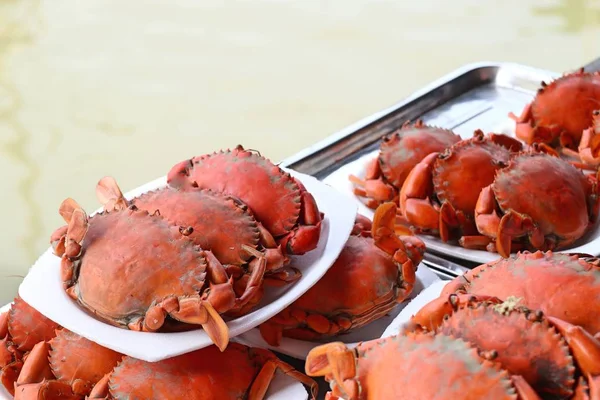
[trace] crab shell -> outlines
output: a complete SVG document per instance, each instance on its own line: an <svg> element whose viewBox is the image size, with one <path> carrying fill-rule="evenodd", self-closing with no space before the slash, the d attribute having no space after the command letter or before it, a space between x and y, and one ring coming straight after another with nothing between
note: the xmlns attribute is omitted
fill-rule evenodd
<svg viewBox="0 0 600 400"><path fill-rule="evenodd" d="M18 379L16 391L24 398L47 398L50 393L60 392L64 396L71 396L75 398L88 395L94 386L121 361L123 355L107 348L101 346L63 328L58 331L56 337L49 342L41 342L36 345L26 360Z"/></svg>
<svg viewBox="0 0 600 400"><path fill-rule="evenodd" d="M169 185L186 190L195 187L233 195L248 205L256 217L282 246L282 250L288 254L301 255L316 248L320 238L322 216L313 197L300 182L267 159L254 152L245 150L241 145L233 149L196 157L176 164L169 172L167 178Z"/></svg>
<svg viewBox="0 0 600 400"><path fill-rule="evenodd" d="M200 189L183 191L171 187L167 187L146 193L129 201L125 199L116 181L111 177L104 177L98 183L96 193L105 210L122 209L132 205L150 213L157 213L170 223L181 227L180 232L202 248L211 251L214 255L226 268L229 275L234 277L234 289L239 297L250 287L254 288L255 296L240 309L229 311L227 315L242 315L252 310L262 297L263 272L268 278L267 283L281 286L298 280L302 273L295 268L283 268L289 261L268 231L257 222L249 208L240 200L230 195ZM264 272L260 269L261 258L266 258L266 268Z"/></svg>
<svg viewBox="0 0 600 400"><path fill-rule="evenodd" d="M323 337L339 335L367 324L384 316L411 294L416 279L415 272L424 254L425 246L421 240L415 237L405 236L394 240L385 236L376 240L371 237L371 232L360 231L364 223L360 217L357 221L358 227L350 237L333 265L319 281L298 299L285 309L259 327L262 336L270 345L279 346L282 336L306 340L315 340ZM388 224L389 231L394 235L393 226L396 214L394 204L384 205L376 209L374 231L382 230L382 225ZM392 245L387 244L384 240L389 240Z"/></svg>
<svg viewBox="0 0 600 400"><path fill-rule="evenodd" d="M583 173L564 160L551 155L539 152L521 153L512 158L508 166L498 172L493 183L484 189L479 197L476 212L476 224L480 233L496 240L495 249L505 258L511 253L511 242L516 241L524 242L528 248L539 250L554 250L569 246L586 233L596 218L598 199L595 187L590 182Z"/></svg>
<svg viewBox="0 0 600 400"><path fill-rule="evenodd" d="M588 73L582 70L562 76L549 84L542 82L542 86L538 91L533 101L524 108L522 114L518 117L512 113L508 115L516 121L516 136L529 144L538 142L576 149L580 141L583 130L592 125L592 112L597 109L600 102L600 72Z"/></svg>
<svg viewBox="0 0 600 400"><path fill-rule="evenodd" d="M505 301L510 296L520 297L522 305L531 309L540 310L547 316L555 317L582 328L594 335L600 332L600 278L599 259L585 259L569 254L538 251L534 253L523 252L506 259L501 259L479 266L456 278L444 287L440 297L444 298L453 293L462 293L493 296Z"/></svg>
<svg viewBox="0 0 600 400"><path fill-rule="evenodd" d="M150 363L126 356L119 365L99 383L90 396L91 399L105 398L108 393L114 400L137 399L155 399L168 400L173 399L204 400L239 399L258 400L263 399L275 372L280 371L309 386L312 399L316 397L317 383L277 358L274 354L266 350L253 348L232 342L222 354L216 347L212 346L154 363Z"/></svg>
<svg viewBox="0 0 600 400"><path fill-rule="evenodd" d="M474 212L478 197L482 189L492 183L497 171L507 165L514 148L520 148L521 144L504 135L492 134L486 137L479 129L471 139L464 140L453 145L440 154L434 153L429 155L410 172L400 192L399 202L401 214L411 226L422 232L435 234L439 234L443 241L448 241L454 236L452 231L458 231L463 236L469 236L477 233L474 221Z"/></svg>
<svg viewBox="0 0 600 400"><path fill-rule="evenodd" d="M23 359L33 348L37 342L50 340L55 336L55 332L59 325L48 319L32 307L27 304L24 300L17 296L11 306L9 311L0 315L0 381L11 394L14 394L14 384L18 377L23 366Z"/></svg>
<svg viewBox="0 0 600 400"><path fill-rule="evenodd" d="M383 202L394 200L410 171L429 154L435 152L440 152L461 140L460 136L449 130L424 124L422 120L417 120L413 125L409 121L405 122L401 128L383 137L380 146L380 150L377 158L373 160L368 169L364 180L351 175L350 179L356 186L355 191L356 195L369 198L367 205L374 209Z"/></svg>
<svg viewBox="0 0 600 400"><path fill-rule="evenodd" d="M477 299L477 296L464 296L449 295L454 296L441 306L450 311L441 322L436 316L438 312L431 313L431 308L426 306L412 318L412 322L425 321L428 328L440 333L463 339L490 356L511 374L521 376L545 399L560 399L569 398L573 395L575 382L575 365L568 346L565 340L541 312L518 306L519 298L510 298L504 302ZM435 301L429 304L440 303Z"/></svg>
<svg viewBox="0 0 600 400"><path fill-rule="evenodd" d="M332 384L328 399L365 400L396 399L461 399L465 400L486 399L536 399L535 392L521 379L515 379L516 387L508 373L493 362L486 360L478 355L478 351L463 340L440 334L436 335L424 333L410 333L362 343L356 349L350 350L342 343L329 343L312 349L307 357L305 368L308 376L323 376Z"/></svg>
<svg viewBox="0 0 600 400"><path fill-rule="evenodd" d="M124 210L96 214L88 219L87 214L72 199L66 199L61 206L61 214L69 224L66 234L53 244L57 255L62 255L61 266L62 279L68 294L79 304L97 318L119 327L142 331L158 331L169 317L184 323L201 325L214 342L222 349L228 344L228 328L219 314L227 311L236 305L236 297L231 284L231 280L222 266L211 253L200 249L179 232L179 228L159 217L133 207Z"/></svg>

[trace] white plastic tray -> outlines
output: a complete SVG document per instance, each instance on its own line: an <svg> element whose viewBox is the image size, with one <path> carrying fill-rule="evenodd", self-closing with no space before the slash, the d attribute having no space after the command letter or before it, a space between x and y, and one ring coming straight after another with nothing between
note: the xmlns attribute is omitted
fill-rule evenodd
<svg viewBox="0 0 600 400"><path fill-rule="evenodd" d="M68 297L63 288L60 279L60 260L49 248L37 261L26 276L19 289L19 294L24 300L50 319L70 330L105 347L142 360L153 362L168 358L211 345L211 340L202 329L187 332L171 333L158 333L138 332L115 327L93 318ZM313 177L288 170L291 174L302 182L308 191L313 194L320 209L325 215L320 242L318 248L302 256L293 257L292 264L302 271L301 279L289 286L266 291L263 300L254 312L228 322L230 337L234 337L260 324L276 314L303 294L321 278L337 258L352 230L357 210L356 203ZM125 194L128 199L166 185L166 178L162 177Z"/></svg>
<svg viewBox="0 0 600 400"><path fill-rule="evenodd" d="M359 208L359 212L372 220L375 211L366 206L362 200L353 193L354 185L350 182L348 178L350 174L363 178L366 173L366 167L369 161L378 156L378 149L361 157L354 161L343 166L325 178L323 182L329 185L355 201ZM444 243L437 237L430 235L418 235L425 243L428 250L432 250L445 256L453 257L478 263L485 263L497 260L500 256L496 253L478 250L465 249L457 244L451 243ZM600 255L600 224L597 223L590 232L576 242L574 247L567 249L560 250L595 255ZM499 133L509 133L510 129L508 123L503 123L493 131ZM473 136L471 132L471 136L465 134L461 135L464 138Z"/></svg>
<svg viewBox="0 0 600 400"><path fill-rule="evenodd" d="M357 330L347 334L336 337L330 338L317 342L305 341L283 337L279 346L271 346L263 340L257 327L236 337L235 341L251 346L266 348L303 360L305 360L311 349L323 343L335 341L341 341L350 347L355 347L359 342L371 340L381 337L382 333L387 330L390 324L393 324L397 317L410 302L415 297L424 290L434 284L442 281L436 274L423 264L420 264L417 271L417 281L410 297L402 303L397 305L391 313Z"/></svg>

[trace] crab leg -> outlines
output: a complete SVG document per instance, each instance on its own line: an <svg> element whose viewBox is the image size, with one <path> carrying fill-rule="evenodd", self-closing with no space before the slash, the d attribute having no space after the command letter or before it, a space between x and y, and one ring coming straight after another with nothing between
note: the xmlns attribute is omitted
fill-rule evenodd
<svg viewBox="0 0 600 400"><path fill-rule="evenodd" d="M229 331L227 326L220 315L215 309L210 302L203 299L198 295L194 296L182 297L168 297L148 310L144 318L139 318L131 321L128 325L129 329L139 331L147 331L152 332L158 330L164 323L167 315L181 322L197 325L201 325L216 346L223 352L227 346L229 341Z"/></svg>
<svg viewBox="0 0 600 400"><path fill-rule="evenodd" d="M316 399L318 388L317 383L312 379L296 370L288 364L276 358L266 351L259 349L253 349L251 350L257 352L259 356L266 358L266 360L251 386L248 395L248 400L263 400L276 371L278 370L302 383L307 386L310 387L311 399Z"/></svg>
<svg viewBox="0 0 600 400"><path fill-rule="evenodd" d="M101 179L97 184L96 189L96 197L103 206L105 211L121 210L128 207L128 203L116 181L113 177L107 176Z"/></svg>
<svg viewBox="0 0 600 400"><path fill-rule="evenodd" d="M491 302L495 304L501 304L503 301L497 298L498 297L483 295L451 294L448 296L441 296L427 304L414 315L412 317L406 326L405 331L409 331L425 329L431 331L435 330L439 326L440 326L446 315L450 315L460 308L469 304L481 301Z"/></svg>
<svg viewBox="0 0 600 400"><path fill-rule="evenodd" d="M15 393L14 397L16 400L43 399L52 399L56 398L65 399L80 399L82 395L77 395L73 393L71 385L67 383L57 381L51 371L48 359L49 345L47 342L39 342L32 349L24 363L15 385Z"/></svg>
<svg viewBox="0 0 600 400"><path fill-rule="evenodd" d="M378 207L375 213L371 232L374 240L375 245L387 253L392 255L394 260L400 267L403 284L402 290L398 291L398 300L400 301L405 299L407 293L410 293L416 280L415 272L419 264L422 260L425 249L424 243L419 239L413 236L397 236L395 232L396 210L396 205L393 203L384 203Z"/></svg>
<svg viewBox="0 0 600 400"><path fill-rule="evenodd" d="M96 383L87 398L90 399L106 399L109 394L109 380L112 373L112 372L106 374L103 378Z"/></svg>
<svg viewBox="0 0 600 400"><path fill-rule="evenodd" d="M382 178L382 175L378 157L376 157L367 164L367 170L364 179L361 179L354 175L349 175L349 180L356 186L353 191L355 195L367 198L369 199L368 206L371 208L375 208L381 202L392 200L395 195L395 191L394 187L384 182Z"/></svg>
<svg viewBox="0 0 600 400"><path fill-rule="evenodd" d="M341 394L345 399L358 399L360 392L359 385L355 379L356 373L356 353L341 342L333 342L327 344L318 346L312 349L308 355L305 364L305 370L307 375L312 376L324 376L327 381L331 382L332 392L335 395Z"/></svg>
<svg viewBox="0 0 600 400"><path fill-rule="evenodd" d="M520 116L518 117L512 112L509 113L509 118L513 119L516 123L515 133L518 138L529 144L533 143L535 136L535 130L531 123L533 117L531 108L532 104L530 103L525 106Z"/></svg>
<svg viewBox="0 0 600 400"><path fill-rule="evenodd" d="M267 271L276 271L280 269L285 265L289 263L289 258L284 255L280 245L277 244L277 243L269 231L259 222L256 223L259 229L260 241L261 245L265 248L265 256L267 260L267 266L266 264Z"/></svg>
<svg viewBox="0 0 600 400"><path fill-rule="evenodd" d="M15 384L18 378L23 366L23 361L16 361L9 364L0 370L0 380L2 384L11 395L15 396Z"/></svg>

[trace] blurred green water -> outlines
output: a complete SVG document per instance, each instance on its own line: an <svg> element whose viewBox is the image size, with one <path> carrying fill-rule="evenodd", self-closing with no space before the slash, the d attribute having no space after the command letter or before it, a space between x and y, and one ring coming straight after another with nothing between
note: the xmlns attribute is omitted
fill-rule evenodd
<svg viewBox="0 0 600 400"><path fill-rule="evenodd" d="M26 270L47 247L50 233L62 223L56 208L65 197L73 197L90 212L98 206L93 192L96 181L104 175L115 175L125 191L164 174L178 160L240 143L257 150L278 161L363 117L396 102L422 86L464 64L477 61L514 61L557 71L571 70L600 55L600 2L588 0L556 1L425 0L420 2L333 0L227 2L186 0L175 6L167 0L143 1L6 0L0 3L0 135L1 217L0 304L11 300Z"/></svg>

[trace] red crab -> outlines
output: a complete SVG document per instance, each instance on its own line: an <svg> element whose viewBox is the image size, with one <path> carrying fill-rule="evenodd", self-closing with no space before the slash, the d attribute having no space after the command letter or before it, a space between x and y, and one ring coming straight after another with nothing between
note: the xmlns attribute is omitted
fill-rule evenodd
<svg viewBox="0 0 600 400"><path fill-rule="evenodd" d="M456 143L450 147L443 153L431 153L410 172L400 192L399 201L401 213L409 225L422 232L436 234L445 242L454 237L453 231L458 231L462 236L460 244L466 247L485 244L480 239L470 237L477 233L473 218L477 199L482 189L493 182L496 172L507 165L512 153L521 149L523 144L508 136L500 134L485 135L482 131L476 130L473 138Z"/></svg>
<svg viewBox="0 0 600 400"><path fill-rule="evenodd" d="M0 380L10 393L14 395L14 383L17 379L23 365L23 359L33 348L37 342L50 340L55 336L55 332L59 325L48 319L29 305L19 297L16 297L9 311L0 316Z"/></svg>
<svg viewBox="0 0 600 400"><path fill-rule="evenodd" d="M196 157L176 164L168 173L167 180L170 185L177 188L188 189L196 187L234 195L250 207L257 219L275 238L285 253L299 255L315 249L320 239L322 216L314 198L298 180L256 152L246 150L239 144L235 149Z"/></svg>
<svg viewBox="0 0 600 400"><path fill-rule="evenodd" d="M521 298L521 304L531 309L541 310L545 315L557 318L582 328L594 335L600 333L600 302L597 297L600 290L600 282L597 277L600 273L600 260L595 258L581 258L577 255L538 251L534 253L524 252L508 258L503 258L479 266L456 278L445 286L439 301L445 301L449 294L456 293L493 296L505 300L512 295Z"/></svg>
<svg viewBox="0 0 600 400"><path fill-rule="evenodd" d="M437 127L425 125L420 119L413 124L409 121L405 122L401 128L382 138L379 155L369 163L365 177L361 179L353 175L349 177L350 181L355 184L354 193L359 196L368 198L367 206L374 209L384 202L394 200L411 170L429 154L435 152L440 152L461 140L460 136L449 130Z"/></svg>
<svg viewBox="0 0 600 400"><path fill-rule="evenodd" d="M420 310L411 320L413 326L408 329L423 328L466 340L481 351L490 355L506 369L509 373L522 376L543 399L561 399L570 398L574 394L576 379L576 367L573 361L575 359L582 375L594 386L600 385L600 342L580 327L575 326L554 317L545 317L543 313L518 305L520 299L510 296L504 303L496 298L451 294L443 301L443 297L430 303Z"/></svg>
<svg viewBox="0 0 600 400"><path fill-rule="evenodd" d="M399 237L394 234L394 224L396 217L396 207L394 203L383 203L375 212L373 230L364 230L370 222L363 217L358 218L356 227L336 261L321 280L287 308L260 326L261 335L270 345L279 346L282 336L313 341L321 337L338 335L360 327L385 315L411 294L415 280L415 272L422 259L425 249L424 243L418 238L409 236Z"/></svg>
<svg viewBox="0 0 600 400"><path fill-rule="evenodd" d="M576 72L567 74L548 84L542 82L542 86L538 91L533 101L526 106L520 116L510 113L509 117L516 121L516 136L529 144L539 142L554 146L558 145L576 150L584 130L592 124L592 112L597 108L600 101L600 72L586 73L583 68Z"/></svg>
<svg viewBox="0 0 600 400"><path fill-rule="evenodd" d="M25 361L16 385L16 398L31 399L43 399L66 398L81 399L85 396L89 395L93 387L121 361L123 355L107 348L101 346L65 329L58 330L56 337L49 342L38 342Z"/></svg>
<svg viewBox="0 0 600 400"><path fill-rule="evenodd" d="M266 258L265 282L275 285L284 285L295 281L301 277L301 272L294 268L283 268L289 262L269 232L258 223L247 206L238 199L232 196L201 189L184 191L169 187L149 192L129 201L125 199L115 180L111 177L104 177L99 182L96 190L97 196L106 211L123 209L133 205L150 213L157 212L170 223L181 227L181 232L203 249L210 250L226 268L230 276L235 278L234 287L239 297L244 293L256 295L241 308L232 310L227 314L243 314L251 310L259 301L262 296L261 267L261 257ZM249 284L254 290L247 290ZM241 298L242 303L247 299Z"/></svg>
<svg viewBox="0 0 600 400"><path fill-rule="evenodd" d="M513 242L518 241L527 248L545 250L553 250L567 247L583 236L593 224L596 218L598 205L597 187L581 172L565 160L541 152L521 153L512 158L507 167L498 171L493 182L482 190L475 209L475 219L478 231L483 235L495 240L495 245L488 246L489 250L496 251L503 257L509 256Z"/></svg>
<svg viewBox="0 0 600 400"><path fill-rule="evenodd" d="M312 399L316 399L317 387L316 382L279 359L271 352L263 349L251 348L232 342L222 354L212 346L154 363L146 362L126 356L122 362L95 387L89 399L104 399L109 395L116 400L127 399L151 399L172 400L186 399L191 400L238 399L263 400L276 371L280 371L309 387Z"/></svg>
<svg viewBox="0 0 600 400"><path fill-rule="evenodd" d="M245 294L238 299L225 269L210 251L202 250L180 232L179 227L170 224L159 216L152 215L133 206L123 210L97 214L89 218L84 210L72 199L67 199L61 204L60 213L68 225L55 231L51 240L57 256L61 256L61 276L68 294L80 305L102 320L119 327L142 331L157 331L167 322L167 318L192 325L201 325L212 340L219 348L224 349L228 342L228 328L219 314L244 305L243 300L252 298L253 294ZM266 262L264 257L258 267L264 272ZM256 290L255 286L248 285L248 291Z"/></svg>
<svg viewBox="0 0 600 400"><path fill-rule="evenodd" d="M445 335L415 332L362 343L355 349L349 349L343 343L335 342L316 347L310 351L306 360L305 369L308 376L324 376L331 386L331 390L327 396L328 400L344 399L349 400L411 399L451 399L474 400L484 399L507 400L531 400L539 398L523 378L519 376L511 376L496 363L486 359L486 354L478 354L477 350L465 341Z"/></svg>

